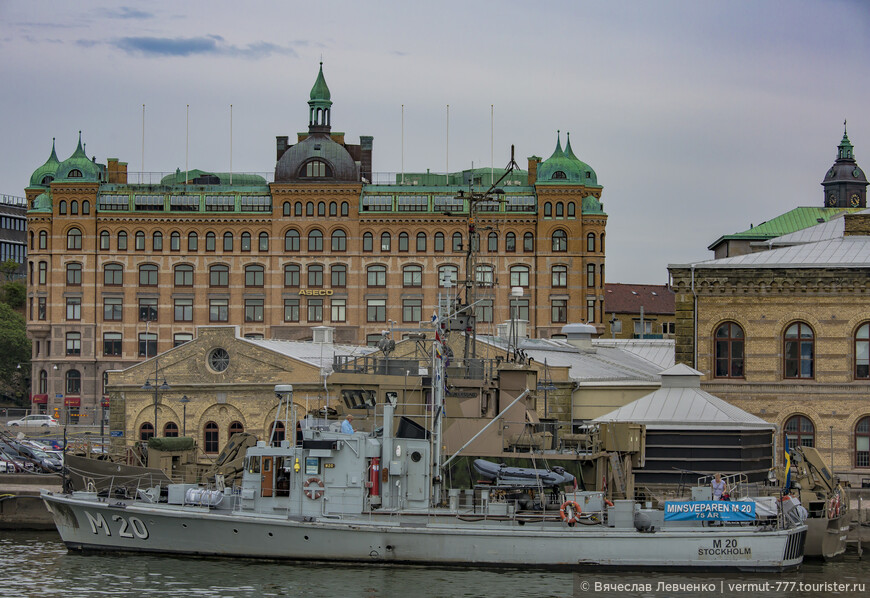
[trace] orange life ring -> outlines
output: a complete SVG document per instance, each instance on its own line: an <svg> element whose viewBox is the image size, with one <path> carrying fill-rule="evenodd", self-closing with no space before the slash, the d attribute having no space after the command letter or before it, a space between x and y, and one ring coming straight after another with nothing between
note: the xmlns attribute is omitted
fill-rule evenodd
<svg viewBox="0 0 870 598"><path fill-rule="evenodd" d="M306 497L313 500L319 500L324 494L324 484L319 478L313 477L306 480L303 485L303 490Z"/></svg>
<svg viewBox="0 0 870 598"><path fill-rule="evenodd" d="M572 525L578 520L581 510L576 501L565 501L560 508L560 515L561 519L570 525Z"/></svg>
<svg viewBox="0 0 870 598"><path fill-rule="evenodd" d="M831 498L828 507L828 518L833 519L839 517L840 513L840 499L838 494Z"/></svg>
<svg viewBox="0 0 870 598"><path fill-rule="evenodd" d="M608 499L605 499L604 501L606 505L606 506L611 507L615 506L614 505L612 501Z"/></svg>

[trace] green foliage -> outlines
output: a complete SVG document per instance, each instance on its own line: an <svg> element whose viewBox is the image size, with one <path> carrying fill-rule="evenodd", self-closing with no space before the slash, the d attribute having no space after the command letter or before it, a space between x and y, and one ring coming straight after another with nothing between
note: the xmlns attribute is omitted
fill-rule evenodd
<svg viewBox="0 0 870 598"><path fill-rule="evenodd" d="M24 283L18 280L16 281L6 282L2 287L2 300L15 310L20 310L24 308L26 297L26 287ZM2 264L0 264L0 268L2 268Z"/></svg>
<svg viewBox="0 0 870 598"><path fill-rule="evenodd" d="M9 259L4 262L0 263L0 273L4 276L7 281L11 281L14 275L18 270L20 268L20 264L16 261L12 259Z"/></svg>
<svg viewBox="0 0 870 598"><path fill-rule="evenodd" d="M9 397L21 405L26 405L28 401L31 347L31 343L26 334L26 324L23 316L6 303L0 302L0 393ZM20 363L22 368L17 368Z"/></svg>

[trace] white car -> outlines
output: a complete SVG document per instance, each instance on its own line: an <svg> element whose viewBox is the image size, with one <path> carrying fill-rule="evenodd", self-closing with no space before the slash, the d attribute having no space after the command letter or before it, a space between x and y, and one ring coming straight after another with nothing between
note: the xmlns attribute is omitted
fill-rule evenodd
<svg viewBox="0 0 870 598"><path fill-rule="evenodd" d="M57 420L48 415L29 415L17 420L11 420L7 422L7 426L12 427L55 427L59 425Z"/></svg>

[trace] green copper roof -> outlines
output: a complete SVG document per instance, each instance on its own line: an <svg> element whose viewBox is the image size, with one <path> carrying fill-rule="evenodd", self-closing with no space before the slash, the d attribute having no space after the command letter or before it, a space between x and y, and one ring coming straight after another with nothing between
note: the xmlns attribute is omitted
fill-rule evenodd
<svg viewBox="0 0 870 598"><path fill-rule="evenodd" d="M60 164L57 170L56 180L61 181L61 180L88 181L88 182L99 181L101 169L99 165L89 159L84 150L81 139L81 131L79 131L79 138L78 145L73 155ZM75 176L69 176L72 172Z"/></svg>
<svg viewBox="0 0 870 598"><path fill-rule="evenodd" d="M50 192L44 192L37 197L33 202L33 206L30 212L43 212L52 213L52 201L51 197Z"/></svg>
<svg viewBox="0 0 870 598"><path fill-rule="evenodd" d="M55 140L53 137L52 144L52 148L51 153L47 161L33 172L30 179L30 187L48 187L47 183L50 183L55 177L58 167L60 163L57 157L55 149ZM51 178L46 179L47 176Z"/></svg>
<svg viewBox="0 0 870 598"><path fill-rule="evenodd" d="M593 196L590 195L583 198L582 203L581 214L604 214L603 206L600 201Z"/></svg>
<svg viewBox="0 0 870 598"><path fill-rule="evenodd" d="M708 247L711 251L724 240L766 240L802 230L830 220L835 217L844 213L860 212L863 208L835 208L799 207L741 232L722 236Z"/></svg>
<svg viewBox="0 0 870 598"><path fill-rule="evenodd" d="M565 151L562 150L559 132L557 130L557 145L552 155L538 166L537 173L537 184L564 184L592 186L597 187L597 176L591 167L577 158L571 148L569 135Z"/></svg>
<svg viewBox="0 0 870 598"><path fill-rule="evenodd" d="M259 175L236 173L232 174L228 173L204 171L197 169L193 169L186 171L177 169L175 173L163 177L160 182L161 185L177 185L184 184L186 179L191 181L202 176L213 176L219 178L219 185L229 185L231 175L232 177L232 186L237 186L266 185L266 179Z"/></svg>
<svg viewBox="0 0 870 598"><path fill-rule="evenodd" d="M320 69L315 83L310 93L310 100L315 101L315 100L330 101L331 99L331 95L323 74L322 62L320 62Z"/></svg>
<svg viewBox="0 0 870 598"><path fill-rule="evenodd" d="M839 146L838 147L838 159L849 159L853 158L853 147L848 138L847 133L846 127L846 123L844 120L844 134Z"/></svg>

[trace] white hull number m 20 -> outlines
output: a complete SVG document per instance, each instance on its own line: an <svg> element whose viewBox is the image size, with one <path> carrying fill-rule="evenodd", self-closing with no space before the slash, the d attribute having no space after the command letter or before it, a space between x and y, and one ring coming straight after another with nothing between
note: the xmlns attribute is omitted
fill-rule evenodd
<svg viewBox="0 0 870 598"><path fill-rule="evenodd" d="M136 538L144 540L149 537L149 533L143 521L136 517L132 517L126 518L119 515L112 515L111 520L117 523L117 533L120 538ZM98 534L98 530L102 530L106 536L111 536L112 532L108 523L100 511L94 515L87 511L84 512L94 534Z"/></svg>

